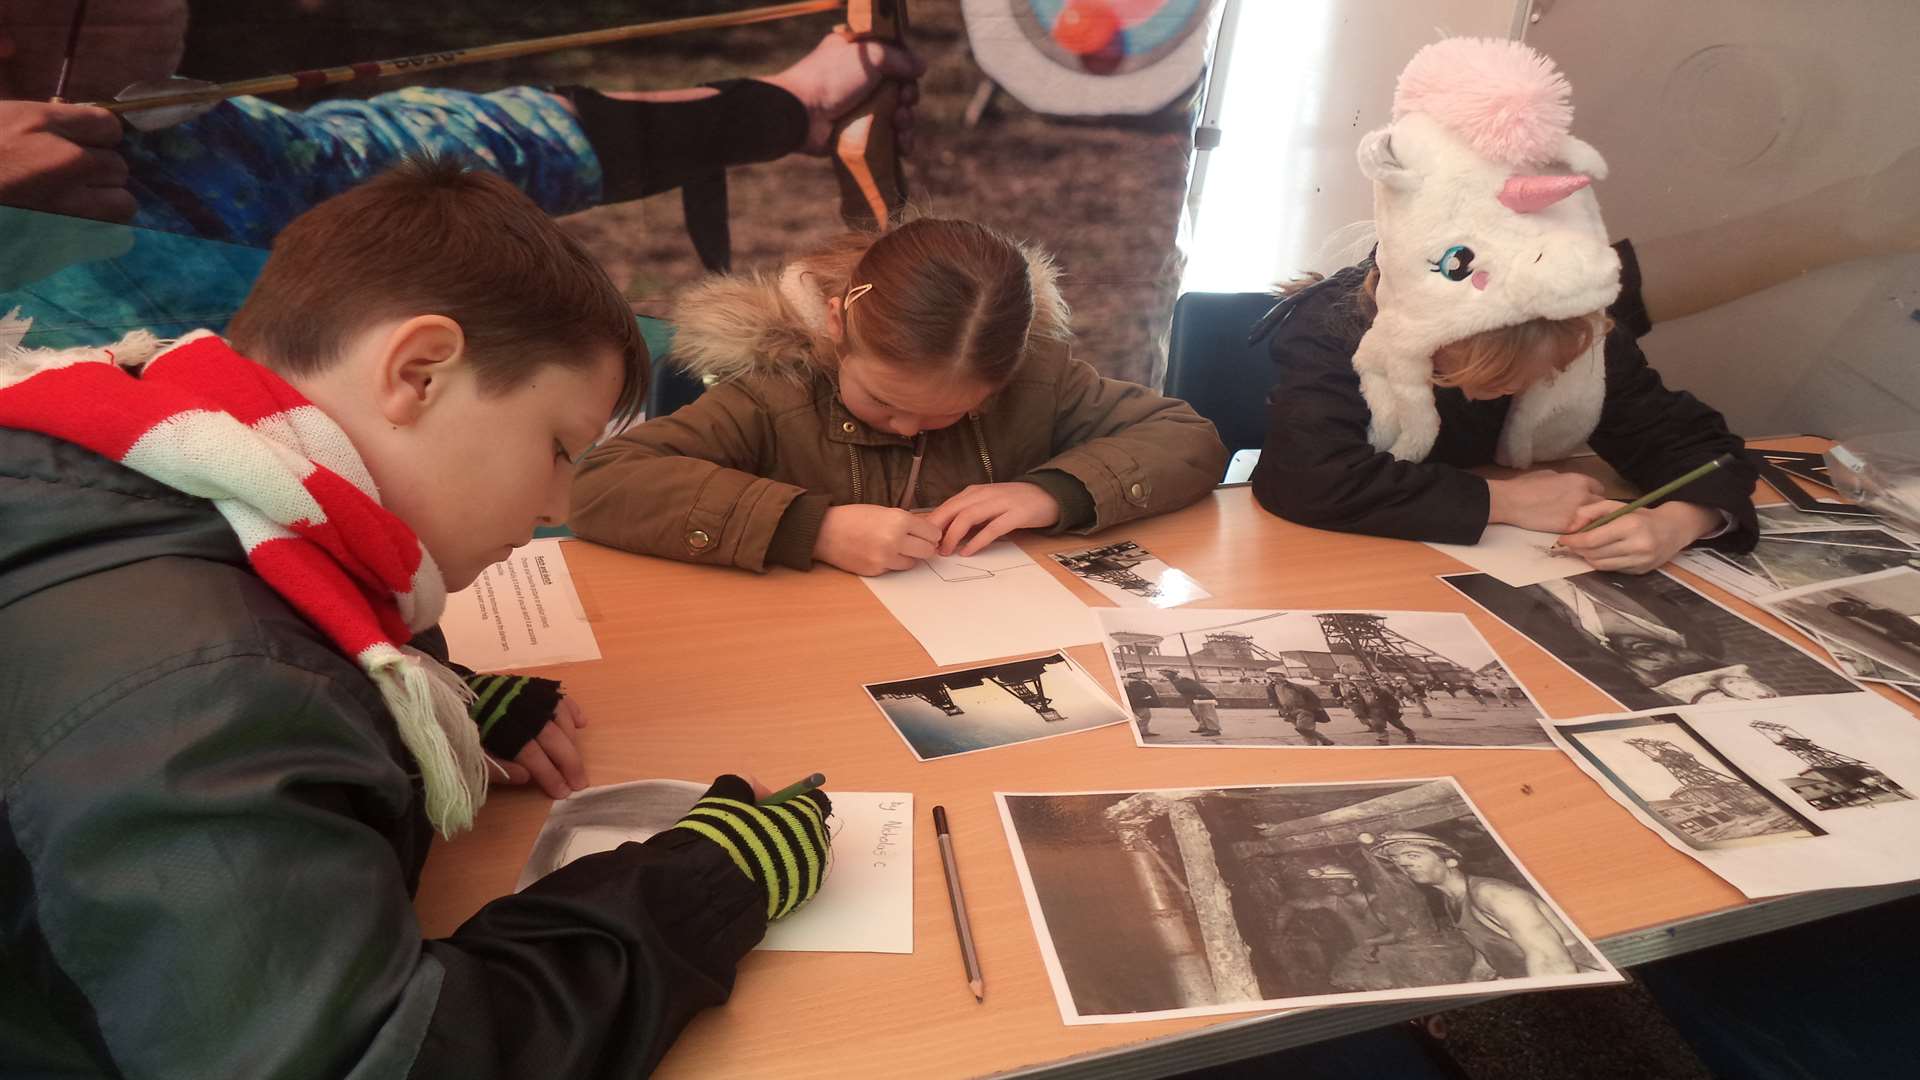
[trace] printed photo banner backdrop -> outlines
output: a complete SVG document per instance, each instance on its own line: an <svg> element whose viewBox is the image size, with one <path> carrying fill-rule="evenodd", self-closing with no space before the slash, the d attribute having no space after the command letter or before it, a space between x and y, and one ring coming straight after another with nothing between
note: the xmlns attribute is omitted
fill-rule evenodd
<svg viewBox="0 0 1920 1080"><path fill-rule="evenodd" d="M1176 237L1187 191L1192 117L1222 8L1221 0L1004 0L998 3L909 0L908 42L926 64L911 153L905 161L909 204L915 213L980 220L1051 251L1067 272L1063 291L1076 316L1076 353L1109 375L1141 381L1157 380L1182 263ZM609 0L531 7L499 0L383 5L356 2L313 11L242 5L195 6L180 73L204 79L225 80L503 41L756 6L762 0L653 0L643 11ZM805 56L837 21L828 15L513 60L272 100L294 110L397 90L494 92L575 84L610 92L672 89L777 73ZM536 112L539 200L564 219L645 315L670 319L672 296L707 272L690 241L678 189L612 205L594 205L600 173L565 119L524 94L507 99L501 111ZM792 153L777 160L727 170L726 219L732 269L772 271L841 234L838 185L826 158ZM228 186L210 182L190 191L182 204L227 199Z"/></svg>
<svg viewBox="0 0 1920 1080"><path fill-rule="evenodd" d="M1045 793L995 793L1034 928L1063 1019L1069 1025L1128 1022L1296 1007L1417 999L1605 984L1623 978L1525 870L1451 777L1373 782Z"/></svg>
<svg viewBox="0 0 1920 1080"><path fill-rule="evenodd" d="M1912 841L1920 827L1920 725L1911 714L1876 695L1857 694L1678 708L1556 722L1550 730L1571 759L1644 825L1752 899L1817 889L1885 884L1920 879L1920 846Z"/></svg>

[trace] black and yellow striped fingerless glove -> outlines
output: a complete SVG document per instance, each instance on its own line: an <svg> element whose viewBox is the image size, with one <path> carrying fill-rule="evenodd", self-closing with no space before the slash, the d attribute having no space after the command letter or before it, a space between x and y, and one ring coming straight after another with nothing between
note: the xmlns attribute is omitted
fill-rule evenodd
<svg viewBox="0 0 1920 1080"><path fill-rule="evenodd" d="M478 729L483 749L495 759L512 761L553 717L562 697L562 686L558 681L530 676L509 674L469 674L462 677L476 697L468 710Z"/></svg>
<svg viewBox="0 0 1920 1080"><path fill-rule="evenodd" d="M791 913L817 893L831 866L831 844L826 824L832 805L824 792L814 791L777 805L756 805L750 784L732 774L721 776L674 828L688 830L722 847L741 871L765 889L768 899L767 915L770 921Z"/></svg>

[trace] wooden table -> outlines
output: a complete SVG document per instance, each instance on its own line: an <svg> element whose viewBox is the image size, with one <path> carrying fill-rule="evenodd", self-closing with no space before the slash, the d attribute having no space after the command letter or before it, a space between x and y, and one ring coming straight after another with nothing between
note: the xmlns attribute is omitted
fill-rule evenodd
<svg viewBox="0 0 1920 1080"><path fill-rule="evenodd" d="M1033 1069L1050 1076L1156 1076L1434 1011L1434 1004L1334 1009L1287 1015L1067 1027L1060 1021L991 793L1349 780L1454 775L1545 888L1618 963L1634 963L1920 891L1916 886L1817 893L1756 905L1635 821L1557 751L1437 749L1316 753L1302 749L1158 750L1137 748L1126 725L919 764L863 693L861 684L930 673L935 665L858 580L837 571L750 573L696 567L569 541L564 550L605 659L554 668L592 720L583 735L592 784L664 777L706 780L723 771L753 772L772 787L819 769L840 790L910 790L916 794L913 955L752 953L742 965L733 1001L698 1018L666 1060L660 1075L715 1077L959 1077ZM1229 487L1179 513L1118 528L1101 539L1134 538L1216 594L1197 606L1464 611L1547 710L1560 717L1616 710L1599 692L1434 577L1464 568L1424 545L1308 530L1266 515L1244 487ZM550 803L532 790L496 790L475 831L433 852L416 902L426 934L444 935L515 882ZM928 810L937 803L948 807L988 988L984 1006L965 987ZM1089 546L1085 537L1032 537L1021 542L1034 555ZM1721 601L1804 643L1772 617L1690 577ZM1070 650L1110 690L1110 670L1097 645ZM1042 558L1090 606L1110 603ZM1764 445L1818 450L1823 441L1792 439ZM1608 476L1594 458L1581 465Z"/></svg>

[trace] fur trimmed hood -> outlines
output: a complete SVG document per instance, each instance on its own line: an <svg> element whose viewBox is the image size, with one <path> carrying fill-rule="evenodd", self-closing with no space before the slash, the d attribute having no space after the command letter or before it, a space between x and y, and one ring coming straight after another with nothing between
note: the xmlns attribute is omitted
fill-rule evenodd
<svg viewBox="0 0 1920 1080"><path fill-rule="evenodd" d="M671 352L673 362L692 373L720 383L755 375L777 375L803 381L828 368L815 345L826 333L827 299L798 265L789 265L778 276L762 273L712 276L678 296L673 316L676 330ZM1028 343L1071 339L1070 312L1059 290L1060 271L1049 254L1029 244L1020 246L1027 261L1035 299L1035 313Z"/></svg>

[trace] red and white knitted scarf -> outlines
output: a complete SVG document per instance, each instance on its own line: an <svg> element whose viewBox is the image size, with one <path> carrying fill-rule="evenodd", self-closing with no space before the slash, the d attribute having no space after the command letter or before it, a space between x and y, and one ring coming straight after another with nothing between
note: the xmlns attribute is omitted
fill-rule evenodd
<svg viewBox="0 0 1920 1080"><path fill-rule="evenodd" d="M487 790L484 757L466 705L470 694L451 671L404 643L439 620L447 597L441 573L408 525L381 505L372 477L342 429L278 375L237 353L210 331L196 331L163 351L150 335L134 334L111 349L23 350L0 346L0 426L35 431L87 448L182 493L210 500L237 535L255 572L362 668L377 685L423 775L429 819L445 834L468 827ZM146 364L137 376L123 365Z"/></svg>

